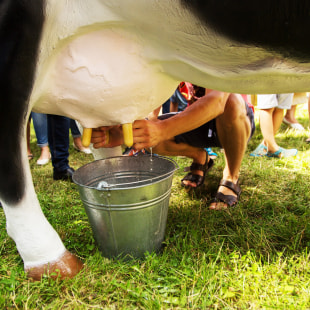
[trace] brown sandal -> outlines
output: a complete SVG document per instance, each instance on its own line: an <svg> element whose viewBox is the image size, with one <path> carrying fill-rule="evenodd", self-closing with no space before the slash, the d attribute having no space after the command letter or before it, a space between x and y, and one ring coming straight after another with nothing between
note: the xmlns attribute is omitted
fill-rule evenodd
<svg viewBox="0 0 310 310"><path fill-rule="evenodd" d="M222 179L220 182L219 186L224 186L233 191L237 196L238 197L231 195L226 195L220 192L217 192L216 197L213 199L212 203L217 202L215 203L222 202L227 204L229 208L234 207L237 205L241 193L241 189L239 186L239 180L236 185L232 182L227 180Z"/></svg>
<svg viewBox="0 0 310 310"><path fill-rule="evenodd" d="M196 185L195 189L196 188L200 186L204 183L206 173L213 167L214 163L213 159L210 158L208 162L208 157L207 155L206 163L204 165L196 163L192 163L192 165L191 166L184 169L184 171L190 171L181 181L181 186L186 187L191 187L193 186L186 185L182 182L185 181L189 181L197 184ZM203 172L203 173L202 177L201 175L194 174L191 172L195 170L198 170Z"/></svg>

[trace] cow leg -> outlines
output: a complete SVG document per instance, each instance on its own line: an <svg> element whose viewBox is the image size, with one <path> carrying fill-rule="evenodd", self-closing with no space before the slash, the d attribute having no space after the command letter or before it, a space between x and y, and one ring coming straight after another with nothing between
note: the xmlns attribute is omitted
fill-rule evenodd
<svg viewBox="0 0 310 310"><path fill-rule="evenodd" d="M7 232L13 239L24 262L25 269L33 279L40 279L43 273L50 272L58 269L61 277L73 276L82 268L79 260L67 252L62 242L57 234L46 219L41 209L35 193L27 156L26 139L26 126L31 108L27 104L32 89L34 73L36 67L37 53L44 21L44 9L45 1L17 1L3 0L1 2L0 31L0 119L1 128L0 137L0 144L3 149L0 153L0 198L7 220Z"/></svg>
<svg viewBox="0 0 310 310"><path fill-rule="evenodd" d="M5 200L2 201L3 207L6 217L6 221L7 231L9 235L15 242L18 250L24 262L25 271L28 273L28 276L36 280L40 280L43 274L48 274L55 273L62 278L67 277L72 277L78 273L82 268L82 264L79 259L66 250L59 236L46 219L40 207L33 185L26 149L26 140L23 136L22 141L23 146L22 159L22 168L24 171L24 180L25 190L22 198L17 202L13 204Z"/></svg>

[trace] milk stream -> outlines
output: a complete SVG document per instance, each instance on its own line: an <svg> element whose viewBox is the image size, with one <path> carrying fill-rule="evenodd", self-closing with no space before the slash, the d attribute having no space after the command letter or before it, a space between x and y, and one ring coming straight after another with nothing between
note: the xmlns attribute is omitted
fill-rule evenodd
<svg viewBox="0 0 310 310"><path fill-rule="evenodd" d="M150 161L151 163L150 168L151 173L153 170L152 166L153 156L153 150L151 146L150 149L150 154L151 152ZM153 183L153 179L151 176L151 183ZM152 173L151 174L152 176Z"/></svg>

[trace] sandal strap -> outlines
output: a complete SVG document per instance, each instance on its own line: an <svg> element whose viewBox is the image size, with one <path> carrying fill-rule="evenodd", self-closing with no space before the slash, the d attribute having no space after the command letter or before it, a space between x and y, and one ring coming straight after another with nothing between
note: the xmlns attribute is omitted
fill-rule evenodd
<svg viewBox="0 0 310 310"><path fill-rule="evenodd" d="M220 186L224 186L228 188L234 192L237 196L239 196L241 192L241 188L239 186L237 181L237 184L234 184L233 182L226 180L222 179L219 184Z"/></svg>
<svg viewBox="0 0 310 310"><path fill-rule="evenodd" d="M187 167L184 168L184 172L193 171L193 170L204 171L205 169L205 165L207 164L202 165L204 164L192 163L191 166Z"/></svg>
<svg viewBox="0 0 310 310"><path fill-rule="evenodd" d="M190 167L185 167L184 170L185 172L190 171L196 170L206 172L210 170L214 164L214 162L212 158L210 158L209 161L204 164L192 163Z"/></svg>
<svg viewBox="0 0 310 310"><path fill-rule="evenodd" d="M195 170L204 171L205 169L205 163L204 165L196 163L192 163L190 167L191 172L192 171Z"/></svg>
<svg viewBox="0 0 310 310"><path fill-rule="evenodd" d="M197 163L193 163L190 167L187 167L190 172L181 180L181 185L184 186L183 183L183 181L189 181L195 183L196 183L196 187L197 187L201 186L204 182L206 174L213 166L214 165L214 161L210 158L208 162L207 162L203 165ZM203 172L203 174L202 176L195 174L192 173L193 170L198 170ZM184 171L186 171L185 168Z"/></svg>
<svg viewBox="0 0 310 310"><path fill-rule="evenodd" d="M215 199L214 198L213 202L222 202L226 203L229 207L233 207L233 206L237 205L238 201L238 197L237 197L230 195L224 195L223 193L219 192L217 192Z"/></svg>
<svg viewBox="0 0 310 310"><path fill-rule="evenodd" d="M190 174L188 174L180 181L189 181L195 183L196 183L197 187L201 185L202 184L204 180L204 176L202 176L194 174L188 173Z"/></svg>

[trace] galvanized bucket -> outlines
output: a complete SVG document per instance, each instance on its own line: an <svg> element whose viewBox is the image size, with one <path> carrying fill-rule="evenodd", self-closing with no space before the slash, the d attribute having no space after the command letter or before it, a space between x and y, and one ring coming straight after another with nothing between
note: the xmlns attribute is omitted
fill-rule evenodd
<svg viewBox="0 0 310 310"><path fill-rule="evenodd" d="M159 250L164 239L173 174L178 168L177 164L171 159L160 156L142 155L138 156L123 156L94 161L76 170L73 176L73 180L77 185L96 241L103 256L110 258L120 256L142 257L145 253Z"/></svg>

